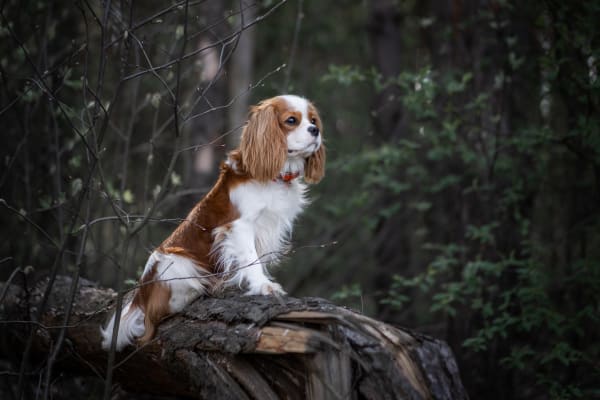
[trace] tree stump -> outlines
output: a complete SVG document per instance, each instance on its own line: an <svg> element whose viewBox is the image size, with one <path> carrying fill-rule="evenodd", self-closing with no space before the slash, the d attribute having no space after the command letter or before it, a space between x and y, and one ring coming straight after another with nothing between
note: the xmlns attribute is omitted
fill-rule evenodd
<svg viewBox="0 0 600 400"><path fill-rule="evenodd" d="M130 347L117 354L114 370L114 380L126 392L204 399L451 399L467 399L455 360L449 347L442 341L389 325L318 298L247 296L229 293L221 297L199 298L183 311L162 321L154 340L141 347ZM48 281L44 280L29 290L17 285L0 285L0 293L4 293L0 310L2 319L0 340L1 362L8 365L9 370L18 371L22 352L30 333L34 335L29 375L41 370L63 322L71 281L68 277L58 277L54 284L49 301L38 324L28 322L37 308ZM116 295L113 290L101 288L88 281L80 280L61 355L52 370L77 376L93 375L104 378L108 355L100 347L100 329L112 311Z"/></svg>

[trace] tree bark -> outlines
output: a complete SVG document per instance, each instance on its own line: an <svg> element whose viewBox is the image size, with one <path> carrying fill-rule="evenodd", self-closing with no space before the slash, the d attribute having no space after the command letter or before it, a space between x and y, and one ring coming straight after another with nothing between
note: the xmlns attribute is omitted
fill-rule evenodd
<svg viewBox="0 0 600 400"><path fill-rule="evenodd" d="M452 352L444 342L403 329L394 327L318 298L244 296L234 293L226 293L221 297L199 298L180 313L169 317L161 323L156 338L145 346L127 349L117 355L114 380L127 392L211 399L467 399ZM1 285L0 363L18 371L19 355L30 333L35 335L32 365L40 371L59 329L68 299L70 278L60 276L54 285L52 295L40 325L27 324L29 314L37 308L47 281L43 281L28 290L18 285ZM54 367L55 371L76 376L94 375L103 378L108 355L100 348L100 328L111 312L116 293L110 289L103 289L88 281L82 280L79 285L67 331L67 341L61 358ZM31 370L32 382L37 381L36 370Z"/></svg>

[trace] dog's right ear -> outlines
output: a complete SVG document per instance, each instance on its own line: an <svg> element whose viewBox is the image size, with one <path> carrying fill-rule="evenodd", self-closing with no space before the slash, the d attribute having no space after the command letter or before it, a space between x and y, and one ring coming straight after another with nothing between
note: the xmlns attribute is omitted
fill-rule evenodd
<svg viewBox="0 0 600 400"><path fill-rule="evenodd" d="M307 159L306 164L305 170L304 179L307 183L317 183L323 178L325 174L325 170L326 152L325 147L322 142L319 149Z"/></svg>
<svg viewBox="0 0 600 400"><path fill-rule="evenodd" d="M262 103L251 109L249 119L241 135L240 150L243 165L246 171L255 179L262 182L266 182L276 178L282 169L285 163L287 155L287 148L286 135L281 128L279 123L277 114L274 106L267 103Z"/></svg>

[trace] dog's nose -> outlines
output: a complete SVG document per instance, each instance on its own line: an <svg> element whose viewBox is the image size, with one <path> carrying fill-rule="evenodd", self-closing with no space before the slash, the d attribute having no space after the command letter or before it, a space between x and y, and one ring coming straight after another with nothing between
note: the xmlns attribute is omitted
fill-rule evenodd
<svg viewBox="0 0 600 400"><path fill-rule="evenodd" d="M317 137L319 135L319 131L318 127L312 125L308 127L308 132L313 136Z"/></svg>

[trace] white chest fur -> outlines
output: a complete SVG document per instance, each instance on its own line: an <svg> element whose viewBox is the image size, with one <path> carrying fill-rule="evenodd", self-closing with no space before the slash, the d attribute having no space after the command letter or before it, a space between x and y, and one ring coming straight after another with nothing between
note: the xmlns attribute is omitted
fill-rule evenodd
<svg viewBox="0 0 600 400"><path fill-rule="evenodd" d="M263 262L270 262L277 259L290 237L294 221L307 202L305 196L306 186L297 180L287 183L279 181L266 183L250 182L239 186L230 193L230 200L240 214L240 219L252 225L254 230L256 251Z"/></svg>
<svg viewBox="0 0 600 400"><path fill-rule="evenodd" d="M240 185L233 189L230 194L230 199L232 203L238 210L242 218L248 218L253 219L258 217L265 212L269 212L277 215L282 219L294 219L306 203L304 195L307 187L296 179L290 183L286 183L279 181L275 181L267 183L260 183L253 181Z"/></svg>

